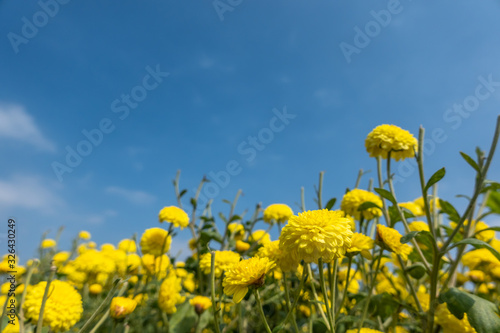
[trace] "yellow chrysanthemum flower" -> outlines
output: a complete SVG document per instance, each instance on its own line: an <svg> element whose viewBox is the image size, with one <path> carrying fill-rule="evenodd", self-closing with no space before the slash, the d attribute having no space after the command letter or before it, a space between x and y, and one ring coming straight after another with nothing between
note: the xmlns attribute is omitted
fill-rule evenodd
<svg viewBox="0 0 500 333"><path fill-rule="evenodd" d="M365 141L365 147L371 158L372 157L381 157L385 159L387 158L389 152L391 152L391 157L397 161L402 159L414 157L415 152L418 148L418 142L411 133L397 126L384 124L376 127L369 133Z"/></svg>
<svg viewBox="0 0 500 333"><path fill-rule="evenodd" d="M236 250L239 252L243 252L247 251L250 247L250 244L240 240L237 240L235 246Z"/></svg>
<svg viewBox="0 0 500 333"><path fill-rule="evenodd" d="M279 246L280 242L281 241L277 240L266 244L259 249L256 256L262 258L267 258L271 261L275 262L277 267L278 267L284 272L288 272L296 270L299 263L293 259L293 258L282 251Z"/></svg>
<svg viewBox="0 0 500 333"><path fill-rule="evenodd" d="M467 314L464 314L464 319L460 320L450 313L448 309L446 304L440 304L437 308L435 314L435 319L437 324L441 325L443 329L443 333L476 333L476 331L470 324L467 317Z"/></svg>
<svg viewBox="0 0 500 333"><path fill-rule="evenodd" d="M78 256L74 261L74 265L77 270L87 273L92 274L97 274L102 272L110 274L114 273L116 269L116 263L110 258L106 256L101 252L94 249L90 249Z"/></svg>
<svg viewBox="0 0 500 333"><path fill-rule="evenodd" d="M430 231L429 227L427 223L422 221L413 221L415 222L411 222L408 226L410 231Z"/></svg>
<svg viewBox="0 0 500 333"><path fill-rule="evenodd" d="M101 293L103 289L102 285L98 284L93 284L89 286L89 290L90 294L97 295Z"/></svg>
<svg viewBox="0 0 500 333"><path fill-rule="evenodd" d="M89 240L91 238L91 234L87 231L80 231L78 235L79 238L85 240Z"/></svg>
<svg viewBox="0 0 500 333"><path fill-rule="evenodd" d="M229 235L230 234L234 236L232 237L236 240L243 240L244 234L245 232L244 227L242 224L238 223L230 223L227 228L228 228Z"/></svg>
<svg viewBox="0 0 500 333"><path fill-rule="evenodd" d="M414 202L404 202L402 203L398 203L399 206L408 209L415 217L424 216L425 214L425 213L420 205L419 205Z"/></svg>
<svg viewBox="0 0 500 333"><path fill-rule="evenodd" d="M351 244L353 233L348 219L343 216L342 212L323 209L324 210L307 211L293 216L289 219L288 223L282 230L280 237L280 249L288 255L290 255L294 261L299 262L303 259L306 263L317 262L320 257L325 262L329 262L344 255Z"/></svg>
<svg viewBox="0 0 500 333"><path fill-rule="evenodd" d="M350 215L353 216L356 220L360 220L362 216L366 220L370 220L376 217L380 217L382 215L382 211L375 207L369 208L362 211L361 213L358 209L360 205L366 202L371 202L375 204L380 207L382 207L382 201L379 196L371 192L365 190L359 189L353 189L344 195L341 204L341 210Z"/></svg>
<svg viewBox="0 0 500 333"><path fill-rule="evenodd" d="M359 233L354 233L352 239L351 243L351 247L347 249L347 253L353 255L360 253L366 258L369 259L372 257L370 251L373 247L374 245L374 241L369 237L363 234Z"/></svg>
<svg viewBox="0 0 500 333"><path fill-rule="evenodd" d="M66 251L56 253L53 257L53 263L56 267L60 267L63 264L69 259L70 255L70 253Z"/></svg>
<svg viewBox="0 0 500 333"><path fill-rule="evenodd" d="M223 271L227 271L230 267L240 261L240 256L238 253L230 251L215 251L215 264L214 262L215 276L218 277L222 276ZM201 256L200 261L200 267L202 271L206 274L211 274L211 253L206 253Z"/></svg>
<svg viewBox="0 0 500 333"><path fill-rule="evenodd" d="M68 283L60 280L53 280L49 287L49 293L50 297L47 298L45 305L43 317L43 326L48 326L54 333L69 331L80 319L83 311L81 295ZM23 307L25 312L25 317L35 323L38 321L42 300L47 283L46 281L42 281L28 290Z"/></svg>
<svg viewBox="0 0 500 333"><path fill-rule="evenodd" d="M259 288L264 284L266 273L274 267L275 263L266 258L260 258L254 257L249 259L241 261L230 268L226 273L223 282L224 293L229 296L233 295L233 303L239 303L244 298L248 291L249 287Z"/></svg>
<svg viewBox="0 0 500 333"><path fill-rule="evenodd" d="M131 239L122 239L118 244L118 248L126 253L136 253L137 251L137 249L135 241Z"/></svg>
<svg viewBox="0 0 500 333"><path fill-rule="evenodd" d="M201 315L205 310L209 309L212 305L210 298L203 296L196 296L188 302L195 307L195 312L199 315Z"/></svg>
<svg viewBox="0 0 500 333"><path fill-rule="evenodd" d="M259 230L256 230L250 235L249 240L251 242L258 242L258 243L263 245L271 242L270 235L264 230Z"/></svg>
<svg viewBox="0 0 500 333"><path fill-rule="evenodd" d="M495 238L495 231L493 230L485 230L491 227L483 221L474 221L473 224L474 229L473 231L474 237L480 240L488 243L492 242ZM468 225L469 221L465 219L463 226L460 230L460 232L464 233L464 227ZM450 222L450 227L454 229L456 228L457 224L458 223L452 222Z"/></svg>
<svg viewBox="0 0 500 333"><path fill-rule="evenodd" d="M378 223L377 228L377 241L384 247L391 252L393 252L401 256L403 260L408 260L408 255L412 252L412 247L406 244L401 244L400 240L402 236L397 230L385 226Z"/></svg>
<svg viewBox="0 0 500 333"><path fill-rule="evenodd" d="M367 328L361 328L360 330L356 328L357 329L350 329L345 332L348 333L380 333L384 333L378 330Z"/></svg>
<svg viewBox="0 0 500 333"><path fill-rule="evenodd" d="M176 305L184 302L185 298L179 294L182 288L180 280L174 275L170 275L163 281L160 287L160 291L158 299L158 303L162 311L168 314L171 314L177 312Z"/></svg>
<svg viewBox="0 0 500 333"><path fill-rule="evenodd" d="M499 266L500 262L488 249L484 248L473 250L463 255L461 259L463 264L473 270L481 266Z"/></svg>
<svg viewBox="0 0 500 333"><path fill-rule="evenodd" d="M114 245L109 243L105 243L100 246L101 251L105 252L106 251L112 251L116 249Z"/></svg>
<svg viewBox="0 0 500 333"><path fill-rule="evenodd" d="M151 254L155 256L160 256L167 252L170 248L171 242L171 237L166 230L159 228L150 228L145 231L141 238L140 244L141 250L143 254Z"/></svg>
<svg viewBox="0 0 500 333"><path fill-rule="evenodd" d="M273 220L280 223L284 223L285 222L294 214L292 210L288 205L284 204L272 204L265 209L263 215L263 220L268 223L271 223Z"/></svg>
<svg viewBox="0 0 500 333"><path fill-rule="evenodd" d="M168 268L171 264L168 256L164 255L157 257L151 254L146 254L141 257L142 265L146 271L147 275L154 275L158 277L158 279L164 278L166 276L166 272Z"/></svg>
<svg viewBox="0 0 500 333"><path fill-rule="evenodd" d="M91 241L87 243L87 247L90 249L95 249L97 248L97 244L95 242Z"/></svg>
<svg viewBox="0 0 500 333"><path fill-rule="evenodd" d="M159 212L159 223L166 221L172 223L175 227L179 227L182 229L189 225L189 217L187 213L179 207L173 206L165 207Z"/></svg>
<svg viewBox="0 0 500 333"><path fill-rule="evenodd" d="M429 204L431 213L433 213L435 208L440 209L441 207L439 202L439 198L436 198L432 199L432 197L429 201ZM422 216L425 215L425 207L423 197L420 197L416 199L415 198L414 202L416 205L420 207L423 213Z"/></svg>
<svg viewBox="0 0 500 333"><path fill-rule="evenodd" d="M110 307L110 316L115 319L123 319L134 311L137 305L137 304L136 300L124 297L114 297L111 302Z"/></svg>
<svg viewBox="0 0 500 333"><path fill-rule="evenodd" d="M41 248L43 249L54 248L56 245L56 241L52 239L44 239L41 244Z"/></svg>
<svg viewBox="0 0 500 333"><path fill-rule="evenodd" d="M472 270L468 272L467 271L466 275L470 280L471 281L475 283L481 283L485 281L485 274L483 271L479 270Z"/></svg>

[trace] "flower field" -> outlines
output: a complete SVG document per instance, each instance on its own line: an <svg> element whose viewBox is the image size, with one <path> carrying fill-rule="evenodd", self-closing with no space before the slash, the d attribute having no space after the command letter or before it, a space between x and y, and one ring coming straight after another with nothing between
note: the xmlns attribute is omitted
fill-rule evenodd
<svg viewBox="0 0 500 333"><path fill-rule="evenodd" d="M425 171L423 156L424 129L415 135L394 125L379 125L365 138L365 148L378 172L367 188L358 188L364 173L360 172L353 188L346 189L342 198L323 198L323 172L315 189L316 207L306 209L303 190L299 212L280 202L261 208L259 204L251 214L237 213L238 192L230 205L229 214L213 214L210 201L206 207L198 207L197 200L206 179L202 180L195 195L188 200L180 187L179 173L173 182L177 200L159 211L158 222L117 244L95 244L89 232L81 231L69 249L58 249L59 233L55 239L42 238L38 255L17 268L13 278L8 252L0 263L2 319L1 332L83 332L177 332L335 332L339 333L408 332L449 333L472 332L500 332L500 240L495 237L500 226L490 226L483 220L500 215L500 183L487 177L494 156L500 132L499 116L490 149L472 154L461 153L464 160L476 173L474 189L464 189L466 204L455 208L448 199L438 196L438 184L446 175L445 168ZM410 202L398 202L398 188L393 185L393 166L404 159L415 159L419 174L421 196ZM169 249L179 231L186 228L191 232L190 254L185 261L179 261ZM273 240L270 235L272 229L279 230L279 237Z"/></svg>

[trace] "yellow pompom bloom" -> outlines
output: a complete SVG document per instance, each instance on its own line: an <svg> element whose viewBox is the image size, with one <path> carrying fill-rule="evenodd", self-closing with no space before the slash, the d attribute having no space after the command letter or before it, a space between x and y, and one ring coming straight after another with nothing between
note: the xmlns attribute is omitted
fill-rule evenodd
<svg viewBox="0 0 500 333"><path fill-rule="evenodd" d="M234 236L232 237L236 240L243 240L244 234L245 232L244 227L242 224L238 223L230 223L227 228L228 228L229 235L230 234Z"/></svg>
<svg viewBox="0 0 500 333"><path fill-rule="evenodd" d="M353 255L357 255L355 254L361 253L364 258L371 259L371 256L372 258L370 251L373 247L374 246L374 242L371 238L360 233L354 233L352 239L351 243L351 247L347 249L347 253Z"/></svg>
<svg viewBox="0 0 500 333"><path fill-rule="evenodd" d="M163 281L160 287L160 291L158 299L158 303L162 311L169 314L177 312L176 305L184 302L185 298L180 295L180 292L182 288L180 280L174 275L170 275Z"/></svg>
<svg viewBox="0 0 500 333"><path fill-rule="evenodd" d="M166 275L167 268L171 265L170 260L167 255L158 256L158 257L151 254L146 254L141 257L143 267L146 271L148 275L154 275L158 277L158 279L164 278Z"/></svg>
<svg viewBox="0 0 500 333"><path fill-rule="evenodd" d="M356 220L360 220L362 216L366 220L370 220L376 217L380 217L382 215L382 211L379 209L374 207L370 208L360 211L358 209L360 205L366 202L371 202L375 204L380 207L382 207L382 201L379 196L371 192L365 190L359 189L353 189L344 195L341 204L341 210L350 215L353 216Z"/></svg>
<svg viewBox="0 0 500 333"><path fill-rule="evenodd" d="M150 228L145 231L141 238L140 244L141 250L143 254L151 254L155 256L160 256L167 252L170 248L171 242L171 237L166 230L159 228Z"/></svg>
<svg viewBox="0 0 500 333"><path fill-rule="evenodd" d="M378 330L367 328L361 328L361 330L359 330L359 333L384 333ZM345 332L347 333L358 333L358 329L357 328L355 329L350 329Z"/></svg>
<svg viewBox="0 0 500 333"><path fill-rule="evenodd" d="M277 240L266 244L259 249L256 256L262 258L267 258L271 261L275 262L277 267L278 267L284 272L288 272L296 270L299 263L298 261L293 260L293 258L282 251L279 246L280 242L281 241Z"/></svg>
<svg viewBox="0 0 500 333"><path fill-rule="evenodd" d="M271 223L273 220L280 223L284 223L285 222L294 214L292 210L288 205L284 204L272 204L265 209L263 215L263 220L268 223Z"/></svg>
<svg viewBox="0 0 500 333"><path fill-rule="evenodd" d="M415 152L418 148L418 142L411 133L397 126L384 124L376 127L370 132L365 140L365 147L371 158L372 157L380 157L386 159L390 151L391 153L391 157L397 161L402 159L414 157Z"/></svg>
<svg viewBox="0 0 500 333"><path fill-rule="evenodd" d="M91 234L87 231L80 231L78 235L79 238L85 240L89 240L91 238Z"/></svg>
<svg viewBox="0 0 500 333"><path fill-rule="evenodd" d="M81 295L68 283L60 280L53 280L49 287L49 293L50 297L47 298L45 305L43 317L43 326L48 326L54 333L69 331L80 319L83 311ZM38 321L42 300L47 283L46 281L42 281L28 290L23 307L25 312L25 317L35 323Z"/></svg>
<svg viewBox="0 0 500 333"><path fill-rule="evenodd" d="M430 212L433 213L435 208L440 209L441 207L439 202L439 198L429 199ZM416 199L415 198L414 202L416 205L420 207L423 213L422 212L422 216L425 215L425 206L423 197L420 197Z"/></svg>
<svg viewBox="0 0 500 333"><path fill-rule="evenodd" d="M344 255L347 249L351 247L353 233L348 219L344 217L342 212L324 209L322 210L308 211L292 216L289 220L287 225L282 229L279 247L286 254L291 256L294 261L299 262L303 259L306 263L317 262L320 257L325 262L329 262Z"/></svg>
<svg viewBox="0 0 500 333"><path fill-rule="evenodd" d="M485 281L485 274L483 271L479 270L472 270L468 272L467 271L466 275L470 280L471 281L475 283L481 283Z"/></svg>
<svg viewBox="0 0 500 333"><path fill-rule="evenodd" d="M412 252L412 247L406 244L401 244L400 240L402 236L397 230L385 226L378 223L377 228L377 241L385 248L391 252L393 252L401 256L403 260L408 260L408 255Z"/></svg>
<svg viewBox="0 0 500 333"><path fill-rule="evenodd" d="M136 300L127 298L125 297L114 297L111 302L110 309L110 316L115 319L122 319L133 312L136 308L137 304Z"/></svg>
<svg viewBox="0 0 500 333"><path fill-rule="evenodd" d="M114 245L109 243L105 243L100 246L101 250L102 251L104 252L109 251L113 251L115 250L115 246Z"/></svg>
<svg viewBox="0 0 500 333"><path fill-rule="evenodd" d="M11 289L11 285L12 285L12 291L16 290L15 289L15 284L12 284L10 282L6 282L1 285L0 290L1 294L5 294L4 295L8 294Z"/></svg>
<svg viewBox="0 0 500 333"><path fill-rule="evenodd" d="M95 249L97 248L97 244L95 242L91 241L87 243L87 247L90 249Z"/></svg>
<svg viewBox="0 0 500 333"><path fill-rule="evenodd" d="M260 230L260 229L255 231L250 235L249 240L251 242L257 242L260 244L266 244L271 242L270 235L264 230Z"/></svg>
<svg viewBox="0 0 500 333"><path fill-rule="evenodd" d="M499 266L500 262L488 249L484 248L480 248L469 252L463 255L461 259L463 264L473 270L481 266Z"/></svg>
<svg viewBox="0 0 500 333"><path fill-rule="evenodd" d="M122 239L118 244L118 248L126 253L136 253L137 249L135 241L131 239Z"/></svg>
<svg viewBox="0 0 500 333"><path fill-rule="evenodd" d="M239 252L243 252L247 251L250 247L250 244L240 240L237 240L235 246L237 251Z"/></svg>
<svg viewBox="0 0 500 333"><path fill-rule="evenodd" d="M43 249L54 248L56 245L56 241L52 239L44 239L41 244L41 248Z"/></svg>
<svg viewBox="0 0 500 333"><path fill-rule="evenodd" d="M240 261L240 254L230 251L215 251L215 264L214 262L215 276L219 277L222 275L223 271L227 271L230 267ZM211 253L206 253L201 256L199 265L202 271L206 274L211 274Z"/></svg>
<svg viewBox="0 0 500 333"><path fill-rule="evenodd" d="M441 325L443 329L443 333L475 333L476 331L470 324L467 317L466 313L464 314L464 318L461 320L457 318L452 314L449 311L446 304L440 304L437 308L435 314L435 319L437 324Z"/></svg>
<svg viewBox="0 0 500 333"><path fill-rule="evenodd" d="M493 239L495 238L495 230L491 230L481 231L491 227L482 221L480 221L476 223L475 228L475 234L476 232L475 238L476 238L485 242L489 242Z"/></svg>
<svg viewBox="0 0 500 333"><path fill-rule="evenodd" d="M194 298L189 301L189 303L195 307L195 312L199 315L201 315L204 311L208 309L212 306L212 302L211 301L208 297L202 296L195 296Z"/></svg>
<svg viewBox="0 0 500 333"><path fill-rule="evenodd" d="M410 231L430 231L429 227L427 223L422 221L414 221L408 225Z"/></svg>
<svg viewBox="0 0 500 333"><path fill-rule="evenodd" d="M226 273L223 282L224 293L229 296L233 295L233 303L239 303L244 298L248 291L249 287L259 288L264 284L266 273L274 267L275 263L267 258L260 258L255 257L241 261L230 268Z"/></svg>
<svg viewBox="0 0 500 333"><path fill-rule="evenodd" d="M94 295L97 295L101 293L103 289L102 285L98 284L93 284L89 286L89 292Z"/></svg>
<svg viewBox="0 0 500 333"><path fill-rule="evenodd" d="M60 267L63 264L69 259L71 253L64 251L56 253L53 257L53 262L56 267Z"/></svg>
<svg viewBox="0 0 500 333"><path fill-rule="evenodd" d="M415 217L424 216L425 214L425 213L420 205L418 205L414 202L405 202L397 204L401 207L408 209Z"/></svg>
<svg viewBox="0 0 500 333"><path fill-rule="evenodd" d="M173 206L168 206L170 207L165 207L160 211L159 216L159 223L166 221L172 223L176 227L181 227L181 230L189 225L189 217L187 213L179 207Z"/></svg>

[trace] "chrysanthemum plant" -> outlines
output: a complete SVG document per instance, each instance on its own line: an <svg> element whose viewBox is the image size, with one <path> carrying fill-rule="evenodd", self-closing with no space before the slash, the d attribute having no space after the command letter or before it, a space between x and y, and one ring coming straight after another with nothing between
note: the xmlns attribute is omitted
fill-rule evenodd
<svg viewBox="0 0 500 333"><path fill-rule="evenodd" d="M366 189L360 188L364 171L360 171L354 187L345 191L339 209L334 209L337 199L323 200L323 171L315 188L316 210L307 210L303 187L296 213L286 204L272 204L263 209L259 203L247 218L247 211L236 213L240 190L232 201L223 200L229 205L228 214L212 215L211 201L199 208L199 195L208 180L204 177L185 211L184 201L187 191L180 189L180 172L173 182L177 200L176 206L167 206L159 211L159 222L152 223L139 239L135 236L121 241L118 245L92 243L88 232L81 232L67 252L56 249L62 228L51 242L43 235L38 258L28 261L26 269L18 267L15 301L19 310L15 315L16 327L7 322L7 306L13 298L3 295L2 332L79 332L83 333L110 332L337 332L341 333L406 332L448 333L467 332L500 332L499 304L500 300L500 241L495 236L500 227L490 227L483 221L486 217L500 214L500 184L486 178L500 134L499 118L490 150L487 154L478 149L475 158L460 153L475 172L475 185L464 206L455 208L450 202L438 197L437 184L446 176L444 167L427 178L424 173L424 130L420 129L418 138L394 125L380 125L364 140L367 151L376 161L377 172L375 182L371 178ZM408 202L399 202L391 168L399 160L414 158L418 167L421 198ZM169 250L182 228L187 228L191 235L189 246L192 251L182 263ZM0 265L0 274L8 278L8 259L4 258ZM280 237L273 241L270 236L273 227ZM2 293L10 291L10 284L3 284Z"/></svg>

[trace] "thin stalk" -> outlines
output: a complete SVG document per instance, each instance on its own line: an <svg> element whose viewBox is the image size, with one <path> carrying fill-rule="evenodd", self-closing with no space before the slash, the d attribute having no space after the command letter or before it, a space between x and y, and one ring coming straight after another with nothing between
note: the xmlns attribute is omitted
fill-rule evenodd
<svg viewBox="0 0 500 333"><path fill-rule="evenodd" d="M299 301L301 290L302 292L303 288L308 276L308 271L303 265L303 270L301 278L299 287L296 291L295 295L294 296L294 302L292 306L284 320L275 328L276 331L280 329L284 329L284 327L287 323L293 316L292 315ZM307 265L309 269L310 272L310 266L308 265Z"/></svg>
<svg viewBox="0 0 500 333"><path fill-rule="evenodd" d="M321 171L319 175L319 182L317 194L318 203L319 209L323 209L322 200L322 191L323 185L324 171Z"/></svg>
<svg viewBox="0 0 500 333"><path fill-rule="evenodd" d="M286 272L283 272L283 281L285 292L285 296L287 311L289 312L291 309L291 304L289 294L289 290L286 277ZM292 313L292 324L296 333L299 333L299 329L296 322L294 313L293 315Z"/></svg>
<svg viewBox="0 0 500 333"><path fill-rule="evenodd" d="M30 284L34 269L38 266L39 262L39 260L38 259L34 259L32 265L29 266L25 283L25 287L22 293L21 300L20 304L21 304L19 315L20 333L24 333L25 332L24 321L24 312L23 307L24 303L27 293L27 288ZM3 314L2 317L3 319Z"/></svg>
<svg viewBox="0 0 500 333"><path fill-rule="evenodd" d="M212 306L216 331L218 333L220 333L219 320L217 313L217 307L215 299L215 252L211 250L211 273L210 277L211 287L211 294Z"/></svg>
<svg viewBox="0 0 500 333"><path fill-rule="evenodd" d="M304 212L306 208L305 203L305 198L304 187L301 187L301 211L303 211Z"/></svg>
<svg viewBox="0 0 500 333"><path fill-rule="evenodd" d="M329 323L331 333L335 333L334 329L334 323L333 318L329 304L328 293L327 295L326 286L324 275L324 270L322 258L318 258L318 266L320 281L321 288L323 295L324 302L326 307L327 316Z"/></svg>
<svg viewBox="0 0 500 333"><path fill-rule="evenodd" d="M265 315L263 311L261 299L258 289L254 289L255 298L256 298L257 305L261 319L263 322L267 333L272 333L272 332L267 322Z"/></svg>
<svg viewBox="0 0 500 333"><path fill-rule="evenodd" d="M349 256L348 259L348 265L346 279L346 285L345 285L342 299L338 308L336 311L336 317L338 317L340 313L341 309L344 305L345 302L347 298L347 293L349 285L349 280L352 263L352 256Z"/></svg>
<svg viewBox="0 0 500 333"><path fill-rule="evenodd" d="M89 333L95 333L99 328L105 321L109 316L109 311L108 311L104 313L104 314L99 320L94 327Z"/></svg>
<svg viewBox="0 0 500 333"><path fill-rule="evenodd" d="M181 170L177 170L176 176L173 182L174 187L178 204L179 208L183 209L181 198L179 190L179 182Z"/></svg>
<svg viewBox="0 0 500 333"><path fill-rule="evenodd" d="M400 265L401 265L402 270L405 281L409 287L411 293L416 303L418 309L421 313L424 312L416 293L416 292L408 276L407 277L406 267L400 255L397 255L398 260Z"/></svg>
<svg viewBox="0 0 500 333"><path fill-rule="evenodd" d="M355 188L358 188L360 183L360 181L363 175L363 169L360 169L358 173L357 179L355 185L354 189Z"/></svg>
<svg viewBox="0 0 500 333"><path fill-rule="evenodd" d="M359 325L359 328L358 333L360 332L366 319L369 305L375 284L377 275L378 275L381 260L384 249L380 248L379 256L377 262L373 277L371 280L369 291L368 295L366 299L366 303L364 305L362 317L362 319Z"/></svg>
<svg viewBox="0 0 500 333"><path fill-rule="evenodd" d="M55 275L56 270L56 266L52 266L50 274L48 278L44 292L42 299L41 306L38 319L36 333L40 333L42 332L43 322L43 318L45 306L48 296L50 288L50 285Z"/></svg>
<svg viewBox="0 0 500 333"><path fill-rule="evenodd" d="M307 264L308 273L309 273L311 281L311 287L313 294L316 306L326 325L328 330L330 330L330 321L328 320L326 315L320 303L316 290L313 277L311 265Z"/></svg>

